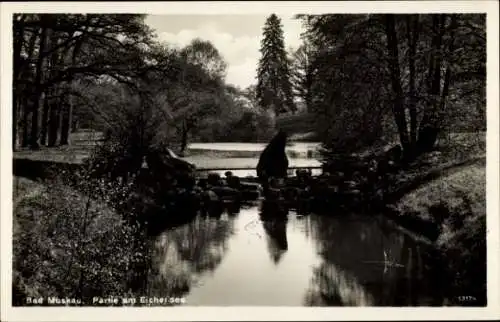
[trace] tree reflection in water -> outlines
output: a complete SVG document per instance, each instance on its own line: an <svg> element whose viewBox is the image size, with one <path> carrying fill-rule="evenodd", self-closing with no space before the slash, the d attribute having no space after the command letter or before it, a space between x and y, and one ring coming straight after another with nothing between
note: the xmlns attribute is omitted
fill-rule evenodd
<svg viewBox="0 0 500 322"><path fill-rule="evenodd" d="M311 215L311 234L316 241L322 260L321 264L314 269L309 289L305 298L305 305L352 306L392 306L415 305L434 305L441 302L438 295L436 299L434 288L424 276L421 258L421 248L411 242L409 238L398 231L384 227L376 217L369 219L355 216L323 217Z"/></svg>
<svg viewBox="0 0 500 322"><path fill-rule="evenodd" d="M146 293L150 296L181 296L187 294L195 277L214 270L220 263L227 250L227 239L234 233L233 220L225 214L218 219L201 216L196 217L192 222L180 227L168 230L156 237L154 243L151 268L149 274L149 287Z"/></svg>

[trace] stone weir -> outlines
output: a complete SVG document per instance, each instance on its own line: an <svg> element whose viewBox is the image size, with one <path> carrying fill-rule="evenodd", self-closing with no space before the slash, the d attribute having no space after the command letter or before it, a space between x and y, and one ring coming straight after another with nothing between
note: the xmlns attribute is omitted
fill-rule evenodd
<svg viewBox="0 0 500 322"><path fill-rule="evenodd" d="M297 169L294 176L279 179L274 177L264 183L255 177L236 177L228 170L223 177L217 173L209 173L204 177L198 177L199 173L190 168L185 171L177 168L176 177L169 179L161 174L166 164L173 161L167 158L158 166L151 160L148 168L144 169L141 182L152 189L139 189L145 191L154 191L134 194L131 201L143 209L141 219L159 226L182 224L200 213L210 216L220 216L225 210L229 215L238 213L241 206L260 203L264 217L284 217L291 209L302 215L316 213L329 215L340 209L352 211L369 204L373 194L367 193L367 180L356 180L338 173L332 174L325 172L318 176L313 176L311 170ZM43 180L48 179L64 172L68 174L84 170L84 165L20 159L14 159L14 175Z"/></svg>
<svg viewBox="0 0 500 322"><path fill-rule="evenodd" d="M263 213L271 217L279 217L286 216L290 210L295 210L298 214L305 215L311 213L329 213L333 210L338 209L350 210L363 205L368 196L362 192L362 183L344 180L325 173L319 176L312 176L310 171L304 170L296 170L296 176L285 178L272 178L267 182L260 182L254 177L246 177L242 178L235 176L228 170L223 178L217 173L211 173L206 177L193 180L191 184L174 187L169 198L176 209L190 209L194 212L200 211L209 215L218 216L226 210L230 213L238 210L241 205L254 203L260 200Z"/></svg>

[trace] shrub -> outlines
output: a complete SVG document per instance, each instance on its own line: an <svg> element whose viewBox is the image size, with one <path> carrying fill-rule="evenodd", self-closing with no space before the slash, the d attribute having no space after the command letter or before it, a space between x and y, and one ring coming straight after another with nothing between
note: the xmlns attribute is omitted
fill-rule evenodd
<svg viewBox="0 0 500 322"><path fill-rule="evenodd" d="M54 183L49 186L40 187L38 193L30 194L18 201L14 208L14 234L13 239L14 269L14 282L16 290L26 296L60 297L81 298L84 304L89 304L92 296L122 295L129 292L128 277L130 271L136 266L148 260L147 253L141 232L137 226L130 225L113 209L96 200L90 195L85 195L60 183ZM17 294L14 305L22 305L22 296ZM110 193L121 194L119 190Z"/></svg>

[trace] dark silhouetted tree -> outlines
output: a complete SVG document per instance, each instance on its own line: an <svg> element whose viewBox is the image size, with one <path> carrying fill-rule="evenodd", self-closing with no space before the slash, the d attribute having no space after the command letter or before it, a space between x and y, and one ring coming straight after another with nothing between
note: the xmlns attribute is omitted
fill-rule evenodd
<svg viewBox="0 0 500 322"><path fill-rule="evenodd" d="M274 110L276 114L287 112L295 112L296 108L294 104L292 87L290 77L290 63L285 48L283 32L280 19L276 14L271 14L267 19L263 31L263 38L261 42L261 58L259 62L257 73L258 83L257 82L256 92L259 105L265 109L270 109Z"/></svg>

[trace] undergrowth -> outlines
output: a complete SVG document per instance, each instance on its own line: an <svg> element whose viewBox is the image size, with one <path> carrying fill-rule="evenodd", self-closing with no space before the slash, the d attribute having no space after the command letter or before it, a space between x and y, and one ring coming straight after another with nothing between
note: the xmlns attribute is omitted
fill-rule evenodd
<svg viewBox="0 0 500 322"><path fill-rule="evenodd" d="M139 227L132 225L115 210L102 200L103 196L98 197L92 192L85 194L59 182L51 182L51 184L39 186L37 193L29 193L19 197L14 207L13 261L14 305L23 305L26 297L52 297L80 299L82 305L89 304L93 296L120 296L134 293L127 282L134 267L147 261L147 249ZM36 185L32 181L22 178L15 178L21 181L21 185L28 187ZM108 191L107 196L123 193L116 187L114 191Z"/></svg>

